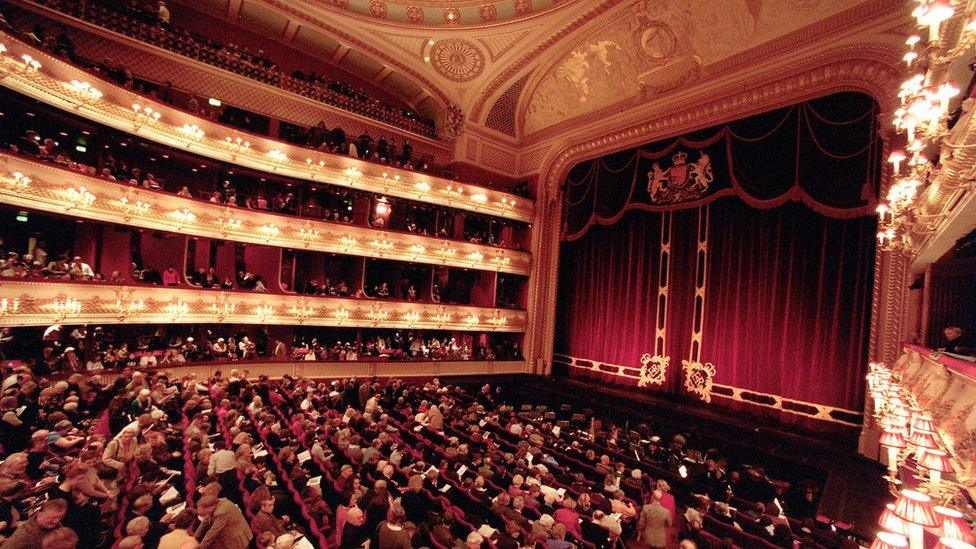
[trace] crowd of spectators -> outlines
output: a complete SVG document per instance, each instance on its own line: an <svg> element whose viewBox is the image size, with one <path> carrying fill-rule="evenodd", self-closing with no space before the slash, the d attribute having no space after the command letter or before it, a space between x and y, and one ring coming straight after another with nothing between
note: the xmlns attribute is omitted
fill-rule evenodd
<svg viewBox="0 0 976 549"><path fill-rule="evenodd" d="M305 378L249 379L247 371L216 372L208 379L128 368L113 380L99 374L58 379L35 375L27 367L6 367L2 373L0 479L2 548L147 547L218 547L227 549L317 547L393 549L414 547L510 549L529 546L606 548L634 538L649 547L679 546L683 549L737 547L840 547L841 537L785 515L770 481L756 470L726 472L724 459L713 451L692 451L681 434L665 443L648 431L627 435L611 421L584 418L570 422L539 411L519 411L489 384L471 392L433 380L419 385L392 379L317 381Z"/></svg>
<svg viewBox="0 0 976 549"><path fill-rule="evenodd" d="M127 367L151 368L160 365L262 361L312 361L327 362L364 361L400 361L519 360L523 359L517 338L495 334L488 343L480 344L468 338L440 332L426 332L389 329L353 332L324 329L314 330L294 330L290 336L276 332L278 338L259 327L225 328L159 328L150 332L112 327L96 327L89 330L86 326L67 327L56 325L48 328L36 341L27 334L7 328L0 330L0 359L17 360L27 364L35 374L98 372L104 370L117 371ZM25 340L35 341L33 345L24 345Z"/></svg>
<svg viewBox="0 0 976 549"><path fill-rule="evenodd" d="M358 222L377 228L389 229L442 238L463 239L473 243L521 249L521 239L507 234L504 229L517 230L514 222L470 212L464 212L460 234L454 229L459 213L441 206L393 200L364 191L316 187L300 182L289 182L285 185L267 185L263 179L251 178L230 168L221 171L219 183L193 172L199 167L170 157L164 150L148 162L135 152L151 145L136 141L94 153L80 152L62 142L61 136L42 135L35 129L26 129L18 133L19 120L13 114L2 132L4 145L10 150L89 175L157 191L173 192L179 196L240 208L261 210L343 224L354 224L353 205L357 199L386 204L388 213L395 208L402 210L396 216L371 214L368 220ZM192 171L182 181L169 181L155 173L159 168L172 173L185 172L187 167ZM93 139L90 132L86 139Z"/></svg>
<svg viewBox="0 0 976 549"><path fill-rule="evenodd" d="M383 103L344 82L311 72L295 71L292 75L284 74L278 65L261 49L252 50L246 46L219 42L170 25L170 11L166 3L156 0L90 0L83 2L57 0L38 0L38 3L120 33L211 65L371 118L432 138L437 137L433 122L401 108Z"/></svg>

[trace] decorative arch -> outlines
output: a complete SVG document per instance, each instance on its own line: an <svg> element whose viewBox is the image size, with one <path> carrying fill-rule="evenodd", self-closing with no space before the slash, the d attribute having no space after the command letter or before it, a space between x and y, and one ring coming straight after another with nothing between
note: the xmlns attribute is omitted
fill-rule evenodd
<svg viewBox="0 0 976 549"><path fill-rule="evenodd" d="M527 356L535 363L536 373L543 373L552 363L552 341L554 333L561 217L560 186L572 167L578 163L645 143L723 123L837 92L852 91L864 93L877 101L883 116L893 108L893 94L901 74L900 53L896 47L883 44L861 44L830 50L784 67L778 66L748 81L754 85L730 94L716 94L686 102L684 106L639 122L602 130L589 128L588 133L597 137L573 143L580 136L578 132L563 138L552 148L542 164L538 177L537 210L539 236L532 251L537 267L529 289L528 326L524 348ZM872 349L877 334L871 329ZM885 170L881 178L883 182L887 179Z"/></svg>

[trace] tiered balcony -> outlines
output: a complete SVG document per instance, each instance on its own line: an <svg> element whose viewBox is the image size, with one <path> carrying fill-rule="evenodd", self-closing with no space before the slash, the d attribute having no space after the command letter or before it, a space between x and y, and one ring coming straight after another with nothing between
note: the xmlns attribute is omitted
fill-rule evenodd
<svg viewBox="0 0 976 549"><path fill-rule="evenodd" d="M299 297L250 292L201 290L172 287L115 285L107 283L39 282L0 278L0 324L7 326L47 326L53 324L206 324L295 325L361 328L390 328L512 333L524 332L526 314L521 311L439 304L303 296Z"/></svg>
<svg viewBox="0 0 976 549"><path fill-rule="evenodd" d="M214 239L357 256L528 275L531 266L530 253L462 242L449 242L442 239L297 218L262 211L246 210L208 203L86 175L9 153L0 152L0 201L15 206L81 218Z"/></svg>
<svg viewBox="0 0 976 549"><path fill-rule="evenodd" d="M8 46L0 67L2 85L23 94L88 119L166 146L185 149L201 156L259 170L304 180L369 191L524 222L532 222L534 205L531 200L506 193L390 167L381 166L346 156L320 152L247 133L189 114L121 88L5 34L0 34L0 39ZM24 54L35 63L34 67L24 62Z"/></svg>

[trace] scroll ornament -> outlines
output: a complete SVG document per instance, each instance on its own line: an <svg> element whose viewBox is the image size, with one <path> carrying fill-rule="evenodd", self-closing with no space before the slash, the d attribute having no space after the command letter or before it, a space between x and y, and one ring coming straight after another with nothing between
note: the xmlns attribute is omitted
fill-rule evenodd
<svg viewBox="0 0 976 549"><path fill-rule="evenodd" d="M697 395L702 400L706 402L711 402L712 379L716 372L714 365L710 363L705 363L683 360L682 365L685 375L684 387L687 392Z"/></svg>
<svg viewBox="0 0 976 549"><path fill-rule="evenodd" d="M639 361L643 364L640 370L640 377L638 383L638 387L645 387L651 384L658 385L663 385L665 381L668 366L670 358L669 356L655 355L644 353Z"/></svg>

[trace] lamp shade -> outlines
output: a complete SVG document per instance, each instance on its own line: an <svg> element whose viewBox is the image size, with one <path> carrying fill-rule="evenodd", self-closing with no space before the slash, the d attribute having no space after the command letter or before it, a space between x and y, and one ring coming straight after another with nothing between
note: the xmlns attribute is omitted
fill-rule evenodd
<svg viewBox="0 0 976 549"><path fill-rule="evenodd" d="M935 439L933 431L928 431L917 429L912 432L912 433L908 440L909 443L919 448L932 449L938 448L938 445Z"/></svg>
<svg viewBox="0 0 976 549"><path fill-rule="evenodd" d="M957 539L971 544L976 542L976 536L968 524L963 518L963 514L957 510L940 506L935 506L934 510L939 518L942 519L942 524L932 531L942 538Z"/></svg>
<svg viewBox="0 0 976 549"><path fill-rule="evenodd" d="M896 515L894 511L895 507L894 503L889 503L879 519L878 524L881 528L898 534L907 535L908 533L908 525L905 524L903 520Z"/></svg>
<svg viewBox="0 0 976 549"><path fill-rule="evenodd" d="M908 547L908 542L905 536L890 532L878 532L874 541L872 544L870 549L902 549Z"/></svg>
<svg viewBox="0 0 976 549"><path fill-rule="evenodd" d="M940 538L934 549L976 549L973 545L964 541L960 540L943 537L944 538Z"/></svg>
<svg viewBox="0 0 976 549"><path fill-rule="evenodd" d="M884 446L891 448L897 448L899 449L906 448L906 442L902 433L898 430L892 428L888 429L885 429L879 440L879 443Z"/></svg>
<svg viewBox="0 0 976 549"><path fill-rule="evenodd" d="M925 494L912 490L902 490L898 498L895 503L895 512L896 516L906 522L925 527L934 527L940 525L941 521L936 515L931 501L931 497Z"/></svg>
<svg viewBox="0 0 976 549"><path fill-rule="evenodd" d="M938 471L942 473L952 473L953 469L946 452L936 449L926 449L923 453L920 460L918 461L918 465L931 471Z"/></svg>
<svg viewBox="0 0 976 549"><path fill-rule="evenodd" d="M913 429L919 430L930 431L934 431L934 425L931 417L923 415L912 420L912 425Z"/></svg>

